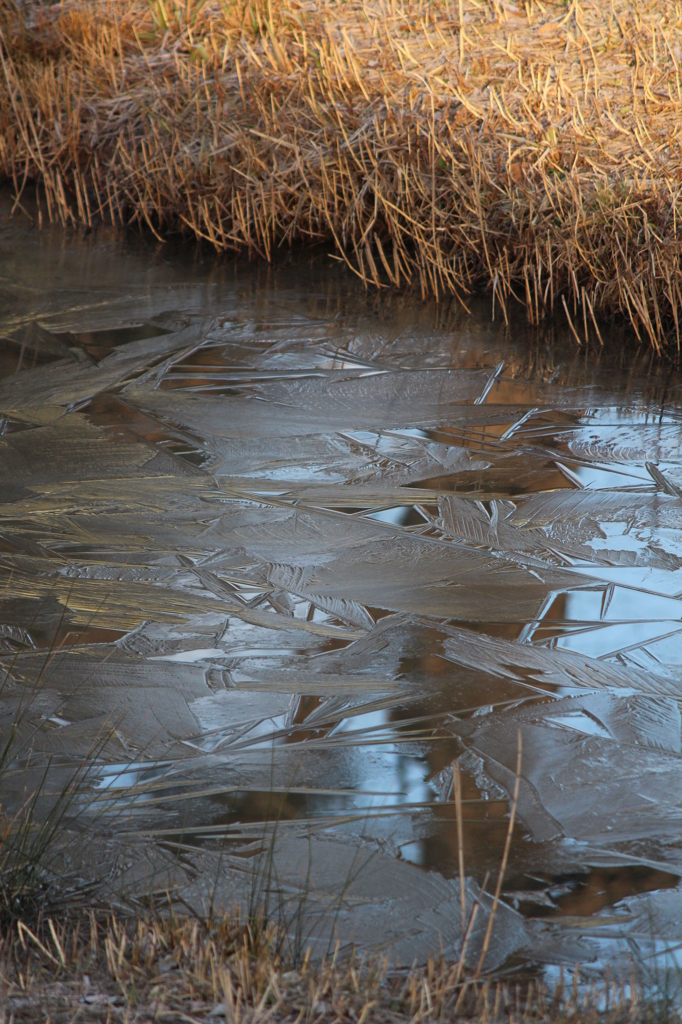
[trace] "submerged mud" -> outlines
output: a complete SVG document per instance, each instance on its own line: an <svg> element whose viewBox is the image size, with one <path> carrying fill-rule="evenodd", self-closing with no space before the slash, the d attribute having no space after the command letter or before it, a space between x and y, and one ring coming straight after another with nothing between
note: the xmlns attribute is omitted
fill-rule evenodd
<svg viewBox="0 0 682 1024"><path fill-rule="evenodd" d="M37 815L48 819L59 789L80 771L80 787L63 815L61 871L121 900L165 894L190 907L265 904L298 941L318 952L355 943L408 964L437 950L457 958L473 907L479 906L465 955L474 966L483 950L521 748L521 777L510 858L485 962L488 969L508 963L627 965L680 941L678 877L682 876L682 452L681 376L640 348L588 352L553 331L503 326L452 307L366 292L346 272L316 253L267 270L119 240L32 233L4 217L0 231L0 635L3 810L10 814L38 790ZM461 895L452 765L462 772L465 893Z"/></svg>

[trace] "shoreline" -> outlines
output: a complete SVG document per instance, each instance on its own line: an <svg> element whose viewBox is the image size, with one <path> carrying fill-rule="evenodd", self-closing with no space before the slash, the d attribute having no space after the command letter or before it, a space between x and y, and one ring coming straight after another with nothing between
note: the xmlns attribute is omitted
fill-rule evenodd
<svg viewBox="0 0 682 1024"><path fill-rule="evenodd" d="M12 182L17 199L31 180L39 183L44 218L91 225L98 219L145 226L161 239L165 230L178 228L223 250L247 251L269 260L277 248L298 241L329 242L368 286L418 286L423 296L455 294L466 307L468 295L483 288L490 294L495 317L508 319L510 304L523 303L531 324L555 315L568 323L577 343L602 343L600 317L625 318L642 342L679 349L682 241L680 232L682 156L676 137L682 109L677 14L630 0L616 0L607 8L582 0L516 3L478 0L425 5L423 0L356 0L334 5L322 0L223 0L142 3L138 0L66 0L50 6L0 4L0 177Z"/></svg>

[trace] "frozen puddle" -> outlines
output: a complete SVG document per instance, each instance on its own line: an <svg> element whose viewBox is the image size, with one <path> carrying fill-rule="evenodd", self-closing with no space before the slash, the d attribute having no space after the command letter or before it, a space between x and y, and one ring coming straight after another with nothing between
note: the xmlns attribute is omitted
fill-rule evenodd
<svg viewBox="0 0 682 1024"><path fill-rule="evenodd" d="M0 636L2 739L12 749L0 777L0 799L7 814L48 774L39 814L79 767L88 766L67 820L77 841L66 859L72 876L140 896L169 891L196 909L260 900L316 952L357 943L408 964L437 950L458 957L463 935L452 764L462 772L466 917L479 906L466 957L480 958L507 828L519 739L523 749L517 827L486 966L584 963L587 971L659 965L682 941L682 834L682 378L644 349L620 352L621 339L588 356L564 339L403 297L369 295L321 256L267 269L166 249L160 255L105 234L85 240L29 232L3 215L0 231Z"/></svg>

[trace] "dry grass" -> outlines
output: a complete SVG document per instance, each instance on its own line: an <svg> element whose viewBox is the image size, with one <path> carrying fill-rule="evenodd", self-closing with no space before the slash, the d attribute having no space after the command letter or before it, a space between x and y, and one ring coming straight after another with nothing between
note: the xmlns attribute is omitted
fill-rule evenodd
<svg viewBox="0 0 682 1024"><path fill-rule="evenodd" d="M522 301L533 323L554 312L569 317L576 341L600 340L599 316L628 317L639 337L660 349L666 341L679 348L682 308L680 214L682 95L680 83L682 5L648 0L491 0L203 0L0 0L0 175L12 180L18 198L27 182L39 179L48 217L91 224L99 217L148 225L156 234L180 226L221 249L245 250L270 259L278 247L300 239L330 241L366 282L382 287L418 284L423 294L466 296L484 284L492 294L496 315L507 317L510 299Z"/></svg>
<svg viewBox="0 0 682 1024"><path fill-rule="evenodd" d="M580 1024L653 1022L652 1006L610 983L608 997L600 991L601 1013L596 1009L599 1000L579 994L571 979L549 996L538 982L496 982L462 978L458 966L432 960L426 968L398 974L389 972L386 962L335 958L315 965L307 957L296 967L277 956L277 936L272 929L256 936L236 918L204 922L154 917L128 925L111 917L102 923L93 916L62 925L49 920L34 932L21 924L0 940L0 980L3 1020L28 1021L125 1021L129 1024L154 1020L188 1022L225 1019L229 1024L274 1021L363 1024L370 1021L406 1022L464 1019L484 1024L492 1020L515 1022L574 1021ZM668 1008L662 1020L679 1022L679 1016Z"/></svg>

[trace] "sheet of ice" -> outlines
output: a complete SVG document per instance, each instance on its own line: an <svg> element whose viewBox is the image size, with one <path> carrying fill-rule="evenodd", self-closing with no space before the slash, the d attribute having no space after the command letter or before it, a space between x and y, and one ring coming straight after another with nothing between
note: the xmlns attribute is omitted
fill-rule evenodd
<svg viewBox="0 0 682 1024"><path fill-rule="evenodd" d="M520 731L523 747L521 799L509 870L518 892L561 874L581 878L594 864L682 873L681 749L682 527L679 379L634 351L624 367L608 362L620 344L586 360L567 336L537 347L522 327L511 331L451 306L369 293L316 257L267 269L198 261L166 248L163 260L102 233L83 242L54 233L30 234L0 218L0 733L11 742L11 768L0 776L0 803L9 813L47 773L54 793L80 764L92 767L78 812L92 834L78 854L84 875L105 865L139 895L181 884L184 899L199 908L213 884L226 904L245 896L258 849L278 822L277 869L295 908L310 873L306 929L318 952L336 938L410 962L440 948L457 957L461 944L457 840L452 803L452 760L460 756L466 797L467 906L482 903L469 954L475 961L491 903L478 887L500 864ZM605 946L500 907L488 967L515 956L564 963L580 952L597 963ZM626 939L640 910L615 910ZM186 862L168 855L173 843L183 844ZM660 927L675 939L673 914Z"/></svg>

